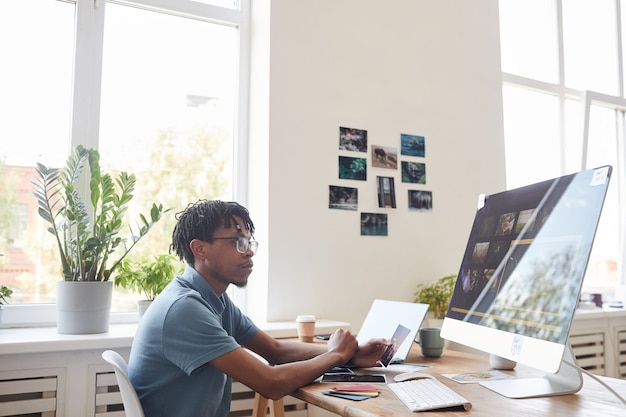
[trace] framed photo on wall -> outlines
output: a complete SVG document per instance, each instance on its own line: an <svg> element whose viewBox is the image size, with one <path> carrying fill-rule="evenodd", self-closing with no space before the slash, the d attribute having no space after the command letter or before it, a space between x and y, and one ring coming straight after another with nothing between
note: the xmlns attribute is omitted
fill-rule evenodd
<svg viewBox="0 0 626 417"><path fill-rule="evenodd" d="M356 152L367 152L367 131L365 130L345 127L340 127L339 144L339 150L344 150Z"/></svg>
<svg viewBox="0 0 626 417"><path fill-rule="evenodd" d="M383 213L370 213L362 212L361 215L361 235L380 236L388 236L388 219L387 214Z"/></svg>
<svg viewBox="0 0 626 417"><path fill-rule="evenodd" d="M395 178L391 177L377 176L377 185L378 207L383 208L396 208L396 201L394 179Z"/></svg>
<svg viewBox="0 0 626 417"><path fill-rule="evenodd" d="M358 209L358 190L357 188L329 185L329 208L334 209L352 210L355 211Z"/></svg>
<svg viewBox="0 0 626 417"><path fill-rule="evenodd" d="M339 178L343 179L365 181L367 180L367 165L366 158L357 158L353 157L339 156L338 171Z"/></svg>

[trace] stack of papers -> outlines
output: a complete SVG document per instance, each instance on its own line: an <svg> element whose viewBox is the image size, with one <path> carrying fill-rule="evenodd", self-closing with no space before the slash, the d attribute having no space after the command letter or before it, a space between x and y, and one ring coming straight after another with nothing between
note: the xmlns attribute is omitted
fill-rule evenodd
<svg viewBox="0 0 626 417"><path fill-rule="evenodd" d="M376 397L380 394L380 390L376 387L372 385L366 384L360 384L358 385L350 385L340 386L334 387L326 391L323 391L324 394L338 397L355 401L365 400L366 399Z"/></svg>

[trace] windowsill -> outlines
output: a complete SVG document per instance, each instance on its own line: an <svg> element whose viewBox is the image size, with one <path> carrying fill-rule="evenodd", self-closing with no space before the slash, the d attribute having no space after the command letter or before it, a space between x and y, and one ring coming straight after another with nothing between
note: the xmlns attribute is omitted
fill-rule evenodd
<svg viewBox="0 0 626 417"><path fill-rule="evenodd" d="M599 307L591 309L577 309L575 315L575 319L592 319L600 317L606 317L606 318L626 316L626 309L622 308L602 308Z"/></svg>
<svg viewBox="0 0 626 417"><path fill-rule="evenodd" d="M56 304L52 303L44 303L36 304L12 304L0 305L0 329L5 328L13 328L56 327ZM139 317L137 311L130 311L126 312L113 312L110 316L110 324L137 324Z"/></svg>
<svg viewBox="0 0 626 417"><path fill-rule="evenodd" d="M12 328L0 329L0 355L59 352L85 350L111 349L126 348L130 347L138 324L111 324L109 333L81 335L71 335L57 334L57 327L48 327ZM296 337L296 322L272 322L258 326L274 338L285 338ZM328 320L317 320L316 325L316 334L329 334L339 328L350 330L350 323Z"/></svg>

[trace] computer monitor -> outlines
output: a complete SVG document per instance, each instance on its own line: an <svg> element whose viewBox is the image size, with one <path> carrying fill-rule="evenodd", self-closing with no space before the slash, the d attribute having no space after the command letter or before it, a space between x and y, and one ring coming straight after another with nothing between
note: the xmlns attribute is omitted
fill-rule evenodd
<svg viewBox="0 0 626 417"><path fill-rule="evenodd" d="M582 385L582 376L578 368L566 364L574 362L568 343L568 337L612 170L611 166L603 166L512 190L481 197L450 303L441 331L443 338L542 370L547 374L541 378L513 378L484 382L481 384L507 397L520 398L564 394L578 391Z"/></svg>

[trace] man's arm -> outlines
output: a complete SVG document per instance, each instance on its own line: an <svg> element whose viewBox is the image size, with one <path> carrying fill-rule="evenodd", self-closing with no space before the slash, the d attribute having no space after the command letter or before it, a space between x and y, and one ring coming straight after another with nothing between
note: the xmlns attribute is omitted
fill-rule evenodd
<svg viewBox="0 0 626 417"><path fill-rule="evenodd" d="M309 359L327 351L326 345L321 343L302 343L295 341L274 339L260 330L256 337L244 346L261 356L272 364L279 364ZM379 360L390 342L384 339L371 339L368 343L358 347L353 356L347 362L356 367L374 367L379 366Z"/></svg>
<svg viewBox="0 0 626 417"><path fill-rule="evenodd" d="M263 331L259 329L259 333L244 345L245 347L266 359L270 364L275 365L310 359L328 351L327 343L302 343L297 341L286 339L288 340L275 339L271 337Z"/></svg>
<svg viewBox="0 0 626 417"><path fill-rule="evenodd" d="M265 363L243 348L234 350L211 361L211 365L219 369L263 396L270 399L279 399L301 387L310 383L326 371L334 366L345 363L352 357L358 346L355 338L350 333L343 330L338 330L329 341L328 345L302 344L275 340L260 330L245 346L250 350L267 359L271 364Z"/></svg>

